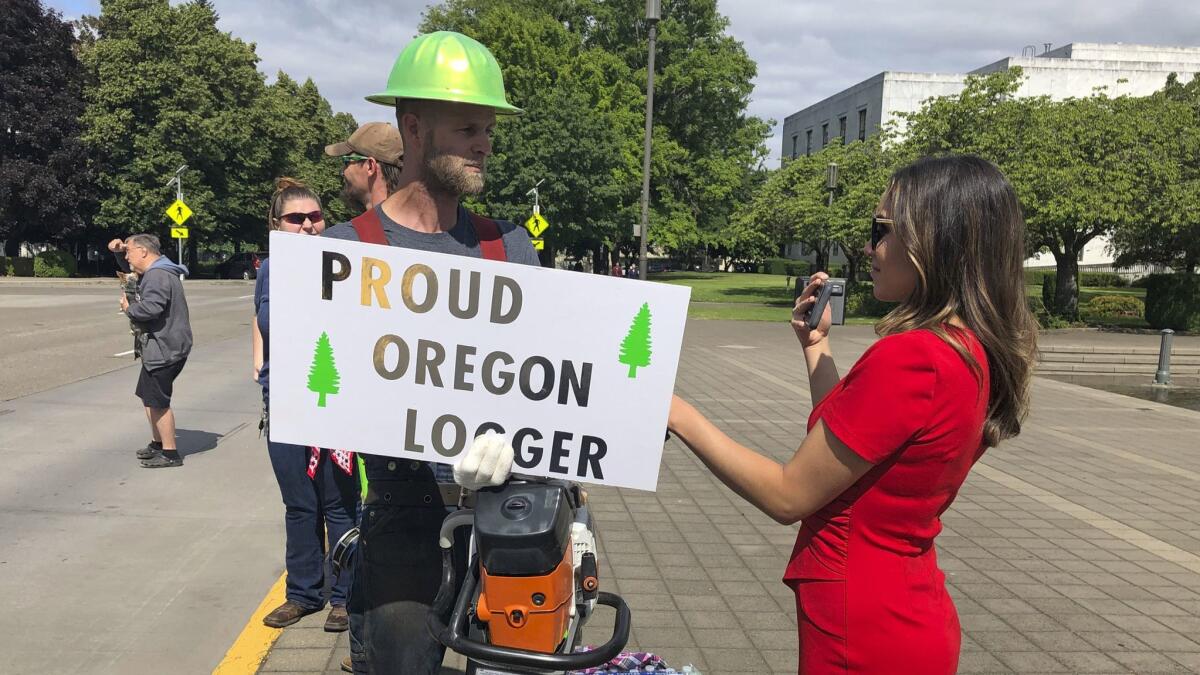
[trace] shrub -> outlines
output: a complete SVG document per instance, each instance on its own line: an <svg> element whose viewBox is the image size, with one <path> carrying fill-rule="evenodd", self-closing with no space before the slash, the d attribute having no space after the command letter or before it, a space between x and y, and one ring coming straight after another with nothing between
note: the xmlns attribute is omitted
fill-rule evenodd
<svg viewBox="0 0 1200 675"><path fill-rule="evenodd" d="M1047 310L1045 305L1041 298L1035 297L1027 297L1029 310L1033 313L1038 324L1041 329L1056 329L1072 327L1074 324L1066 319L1052 314Z"/></svg>
<svg viewBox="0 0 1200 675"><path fill-rule="evenodd" d="M810 265L807 261L784 258L769 258L764 261L762 268L763 273L769 274L786 275L795 277L809 275Z"/></svg>
<svg viewBox="0 0 1200 675"><path fill-rule="evenodd" d="M36 255L33 259L33 277L69 277L75 274L77 264L73 256L63 251L55 249L51 249Z"/></svg>
<svg viewBox="0 0 1200 675"><path fill-rule="evenodd" d="M8 276L9 272L8 258L4 256L0 256L0 277Z"/></svg>
<svg viewBox="0 0 1200 675"><path fill-rule="evenodd" d="M1055 297L1057 273L1045 273L1042 278L1042 293L1041 295L1044 309L1051 315L1057 315L1061 313L1058 309Z"/></svg>
<svg viewBox="0 0 1200 675"><path fill-rule="evenodd" d="M1025 285L1041 285L1045 276L1054 274L1055 272L1051 270L1035 270L1027 269L1024 271L1025 281Z"/></svg>
<svg viewBox="0 0 1200 675"><path fill-rule="evenodd" d="M1145 307L1145 318L1152 327L1160 329L1167 328L1192 332L1200 332L1200 276L1181 274L1155 274L1148 277Z"/></svg>
<svg viewBox="0 0 1200 675"><path fill-rule="evenodd" d="M1093 297L1086 306L1087 313L1094 318L1143 317L1145 313L1145 304L1141 299L1132 296L1102 295Z"/></svg>
<svg viewBox="0 0 1200 675"><path fill-rule="evenodd" d="M34 276L34 259L26 257L10 257L6 259L6 276L25 277L30 277Z"/></svg>
<svg viewBox="0 0 1200 675"><path fill-rule="evenodd" d="M1079 285L1082 287L1126 287L1130 284L1126 279L1117 273L1105 272L1084 272L1079 275Z"/></svg>
<svg viewBox="0 0 1200 675"><path fill-rule="evenodd" d="M873 293L873 284L869 282L860 282L848 290L845 302L845 315L860 317L883 317L895 307L896 303L883 302L876 299Z"/></svg>

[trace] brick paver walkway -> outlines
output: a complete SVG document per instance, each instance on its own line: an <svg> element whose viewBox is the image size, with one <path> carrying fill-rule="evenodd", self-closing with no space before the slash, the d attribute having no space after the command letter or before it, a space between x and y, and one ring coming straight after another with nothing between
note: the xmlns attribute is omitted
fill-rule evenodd
<svg viewBox="0 0 1200 675"><path fill-rule="evenodd" d="M1039 378L1034 389L1035 412L1019 438L987 453L944 518L945 531L938 540L940 560L960 612L964 633L961 673L1200 673L1200 414ZM655 651L676 667L691 663L708 675L735 673L796 673L795 600L780 580L794 540L795 529L777 525L719 484L687 449L674 440L666 446L657 493L590 487L603 555L602 585L623 595L634 612L630 648ZM738 441L785 461L802 439L810 402L800 349L786 324L691 321L678 379L678 390ZM318 614L285 632L262 667L263 672L335 672L346 649L346 637L323 634ZM868 327L842 327L835 335L834 349L842 374L875 338ZM612 614L598 613L586 634L596 642L606 640ZM462 659L450 654L445 672L461 672Z"/></svg>

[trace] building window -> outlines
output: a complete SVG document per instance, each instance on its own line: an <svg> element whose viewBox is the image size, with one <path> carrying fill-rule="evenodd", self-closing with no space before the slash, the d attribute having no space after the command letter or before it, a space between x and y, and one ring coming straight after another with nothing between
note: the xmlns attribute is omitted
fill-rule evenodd
<svg viewBox="0 0 1200 675"><path fill-rule="evenodd" d="M867 112L866 108L858 110L858 139L865 142L867 122Z"/></svg>
<svg viewBox="0 0 1200 675"><path fill-rule="evenodd" d="M847 140L847 116L843 116L839 118L839 137L844 145Z"/></svg>
<svg viewBox="0 0 1200 675"><path fill-rule="evenodd" d="M798 135L793 135L792 140L792 145L791 156L793 159L796 158L797 154L798 139Z"/></svg>
<svg viewBox="0 0 1200 675"><path fill-rule="evenodd" d="M806 148L805 155L811 155L812 151L812 142L813 130L809 128L806 132Z"/></svg>
<svg viewBox="0 0 1200 675"><path fill-rule="evenodd" d="M828 127L829 127L828 123L822 124L822 129L821 146L822 148L828 145L829 137Z"/></svg>

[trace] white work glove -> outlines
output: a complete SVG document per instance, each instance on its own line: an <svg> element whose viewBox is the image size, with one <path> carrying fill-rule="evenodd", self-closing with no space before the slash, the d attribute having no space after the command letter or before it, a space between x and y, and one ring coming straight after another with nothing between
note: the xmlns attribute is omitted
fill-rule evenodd
<svg viewBox="0 0 1200 675"><path fill-rule="evenodd" d="M505 437L497 434L493 431L489 431L484 435L476 437L468 449L453 466L453 475L456 482L461 486L470 490L477 490L484 487L501 485L507 480L511 472L514 456L514 450Z"/></svg>

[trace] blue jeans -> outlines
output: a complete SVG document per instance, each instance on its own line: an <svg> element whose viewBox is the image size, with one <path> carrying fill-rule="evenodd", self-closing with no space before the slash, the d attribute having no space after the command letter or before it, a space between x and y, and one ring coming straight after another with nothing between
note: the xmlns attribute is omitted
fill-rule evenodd
<svg viewBox="0 0 1200 675"><path fill-rule="evenodd" d="M325 606L324 591L327 566L326 554L353 525L359 499L358 477L345 474L323 451L315 478L308 478L307 470L310 453L309 447L268 441L269 455L286 509L285 521L286 541L286 599L308 608L316 610ZM353 573L347 570L332 583L329 602L334 605L347 605Z"/></svg>

